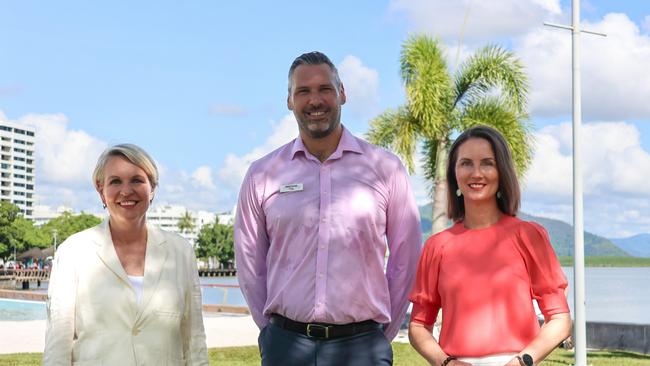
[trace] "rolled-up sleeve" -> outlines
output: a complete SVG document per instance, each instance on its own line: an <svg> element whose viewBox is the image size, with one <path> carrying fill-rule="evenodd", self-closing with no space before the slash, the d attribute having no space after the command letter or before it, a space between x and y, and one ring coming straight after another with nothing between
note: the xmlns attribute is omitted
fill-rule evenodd
<svg viewBox="0 0 650 366"><path fill-rule="evenodd" d="M47 309L47 319L43 365L48 366L63 365L68 366L72 365L72 351L75 332L75 303L77 288L77 280L75 262L69 243L64 242L59 248L54 258L48 286Z"/></svg>
<svg viewBox="0 0 650 366"><path fill-rule="evenodd" d="M268 322L268 318L262 313L267 299L267 267L266 263L269 246L269 242L266 230L266 222L254 178L255 163L249 169L241 187L237 208L234 227L235 251L235 256L237 268L237 275L241 290L246 300L254 320L261 330Z"/></svg>
<svg viewBox="0 0 650 366"><path fill-rule="evenodd" d="M404 319L408 303L408 295L411 290L421 247L422 234L421 233L419 212L411 188L408 176L404 168L401 164L399 168L395 170L392 177L391 190L387 211L387 222L386 233L389 251L389 256L386 270L391 306L391 322L385 329L385 335L390 341L396 336Z"/></svg>

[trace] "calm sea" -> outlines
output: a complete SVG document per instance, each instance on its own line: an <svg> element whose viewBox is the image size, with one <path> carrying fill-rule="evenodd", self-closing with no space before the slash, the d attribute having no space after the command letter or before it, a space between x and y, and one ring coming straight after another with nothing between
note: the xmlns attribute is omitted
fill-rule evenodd
<svg viewBox="0 0 650 366"><path fill-rule="evenodd" d="M586 317L588 321L618 322L644 324L650 324L650 268L586 268L585 274L586 278ZM221 303L224 290L219 288L203 288L204 303ZM245 306L245 302L239 289L227 288L227 304ZM201 278L201 284L237 284L236 278L232 277L220 278ZM573 315L573 267L563 267L569 283L569 303Z"/></svg>
<svg viewBox="0 0 650 366"><path fill-rule="evenodd" d="M650 324L650 268L586 268L586 317L588 321L620 322L625 323ZM208 304L224 304L240 306L246 306L245 301L239 288L231 288L203 286L203 303ZM0 305L0 320L7 320L15 317L7 315L16 311L15 307L21 307L21 311L25 310L29 312L37 306L44 315L44 306L40 304L20 304L3 301ZM206 285L218 284L231 285L237 285L237 279L233 277L214 277L212 278L201 278L201 284ZM565 266L564 271L570 284L569 295L569 304L573 312L573 268ZM25 315L21 313L15 316L21 320ZM45 292L46 283L39 291Z"/></svg>
<svg viewBox="0 0 650 366"><path fill-rule="evenodd" d="M650 268L585 268L585 291L586 317L587 321L622 322L627 323L650 324ZM569 304L573 312L574 305L573 296L573 267L563 268L569 283Z"/></svg>

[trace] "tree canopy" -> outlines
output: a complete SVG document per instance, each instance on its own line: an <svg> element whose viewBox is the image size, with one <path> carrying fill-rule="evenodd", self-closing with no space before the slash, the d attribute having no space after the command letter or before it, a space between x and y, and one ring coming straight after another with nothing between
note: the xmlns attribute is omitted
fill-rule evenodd
<svg viewBox="0 0 650 366"><path fill-rule="evenodd" d="M367 137L370 142L392 149L401 157L410 173L415 173L415 158L418 148L422 149L424 175L431 185L433 208L433 234L444 229L448 224L447 209L446 158L454 134L480 124L495 128L503 134L512 149L515 166L521 176L531 162L531 138L527 121L527 106L528 80L521 63L512 52L494 45L481 48L471 56L452 74L445 59L444 50L439 41L425 35L414 35L403 44L400 62L401 74L406 90L406 104L394 110L389 109L371 121Z"/></svg>
<svg viewBox="0 0 650 366"><path fill-rule="evenodd" d="M233 263L234 259L234 230L232 225L219 224L217 217L214 223L205 225L201 229L198 235L196 250L196 256L199 258L207 258L212 257L216 258L218 262L226 266Z"/></svg>

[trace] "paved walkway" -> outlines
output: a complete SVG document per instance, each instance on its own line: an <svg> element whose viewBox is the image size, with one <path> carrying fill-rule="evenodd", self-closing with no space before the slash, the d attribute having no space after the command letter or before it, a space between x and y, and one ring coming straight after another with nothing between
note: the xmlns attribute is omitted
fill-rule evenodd
<svg viewBox="0 0 650 366"><path fill-rule="evenodd" d="M254 323L250 315L221 314L205 314L204 321L208 348L253 345L257 345L258 328ZM0 336L0 354L30 352L42 352L44 348L45 320L34 320L32 321L0 321L0 329L2 329L2 336Z"/></svg>
<svg viewBox="0 0 650 366"><path fill-rule="evenodd" d="M203 318L206 331L207 344L208 348L231 347L237 346L256 345L259 331L250 315L245 315L218 313L206 313ZM31 321L0 321L0 328L2 332L0 339L0 354L42 352L44 348L45 320L33 320ZM399 342L408 342L407 332L403 329L394 341Z"/></svg>

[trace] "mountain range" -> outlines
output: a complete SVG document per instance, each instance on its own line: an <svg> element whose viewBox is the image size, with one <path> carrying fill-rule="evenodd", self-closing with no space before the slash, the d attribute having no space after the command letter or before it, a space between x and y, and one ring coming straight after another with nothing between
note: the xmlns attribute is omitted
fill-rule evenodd
<svg viewBox="0 0 650 366"><path fill-rule="evenodd" d="M650 234L641 234L626 238L614 239L605 238L585 231L585 256L627 256L650 257ZM558 256L573 256L574 239L573 226L565 222L558 220L534 216L521 212L517 216L524 220L536 222L543 226L549 234L552 245ZM430 236L431 228L431 217L432 213L431 203L420 207L421 225L425 240Z"/></svg>
<svg viewBox="0 0 650 366"><path fill-rule="evenodd" d="M611 241L619 247L624 250L628 253L633 256L640 257L650 257L650 234L646 233L625 238L621 238L611 239Z"/></svg>

